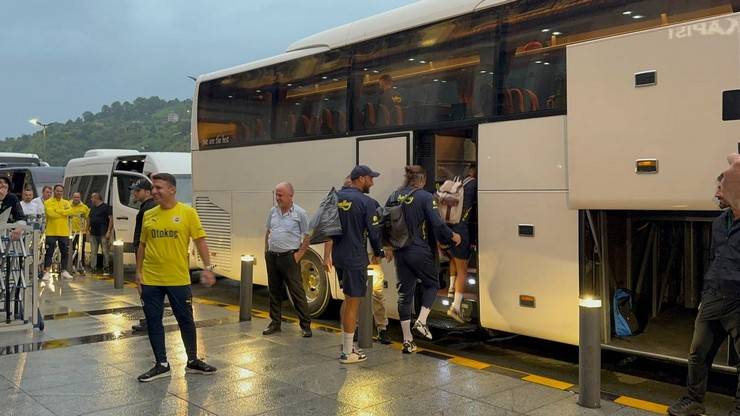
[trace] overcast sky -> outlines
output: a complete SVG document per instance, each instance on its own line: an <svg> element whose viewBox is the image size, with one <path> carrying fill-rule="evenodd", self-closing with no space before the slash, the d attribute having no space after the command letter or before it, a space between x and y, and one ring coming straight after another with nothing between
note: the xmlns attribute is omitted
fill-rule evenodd
<svg viewBox="0 0 740 416"><path fill-rule="evenodd" d="M102 105L118 101L131 101L137 97L159 96L164 99L193 97L193 82L185 76L205 73L280 53L291 43L310 34L413 2L413 0L211 0L3 0L0 22L0 139L36 131L27 119L38 116L43 122L63 122L87 111L98 112Z"/></svg>

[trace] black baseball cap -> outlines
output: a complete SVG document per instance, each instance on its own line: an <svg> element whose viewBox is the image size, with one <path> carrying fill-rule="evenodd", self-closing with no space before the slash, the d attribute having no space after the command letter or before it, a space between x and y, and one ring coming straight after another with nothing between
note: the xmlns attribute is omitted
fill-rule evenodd
<svg viewBox="0 0 740 416"><path fill-rule="evenodd" d="M352 170L350 174L350 179L355 180L360 177L365 176L376 177L380 176L380 173L374 171L369 167L365 165L356 165Z"/></svg>
<svg viewBox="0 0 740 416"><path fill-rule="evenodd" d="M133 191L141 189L146 190L152 190L152 185L148 180L142 179L135 183L130 186L129 189Z"/></svg>

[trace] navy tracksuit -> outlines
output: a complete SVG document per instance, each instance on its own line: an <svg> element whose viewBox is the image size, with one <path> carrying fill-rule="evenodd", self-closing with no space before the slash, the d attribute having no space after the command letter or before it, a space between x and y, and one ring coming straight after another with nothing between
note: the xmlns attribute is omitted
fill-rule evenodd
<svg viewBox="0 0 740 416"><path fill-rule="evenodd" d="M423 287L421 303L424 307L431 308L439 288L439 265L436 256L436 239L440 240L447 245L452 243L452 232L443 221L436 208L436 203L431 193L419 188L411 194L412 187L404 187L393 193L389 198L386 206L390 205L392 201L399 201L404 208L404 217L413 237L412 243L408 246L394 251L397 275L398 303L399 316L401 321L410 320L412 313L412 302L418 278Z"/></svg>
<svg viewBox="0 0 740 416"><path fill-rule="evenodd" d="M367 286L367 269L369 262L367 252L367 243L369 239L375 257L382 257L382 242L379 227L379 219L376 212L377 202L354 187L343 187L338 193L338 209L340 221L342 226L342 235L333 237L332 257L345 294L352 297L363 297Z"/></svg>

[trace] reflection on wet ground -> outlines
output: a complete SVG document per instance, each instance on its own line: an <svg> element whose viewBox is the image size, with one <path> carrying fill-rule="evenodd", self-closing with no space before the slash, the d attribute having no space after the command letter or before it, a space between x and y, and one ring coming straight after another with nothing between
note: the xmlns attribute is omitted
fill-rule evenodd
<svg viewBox="0 0 740 416"><path fill-rule="evenodd" d="M184 374L185 355L174 317L165 315L169 360L173 369L171 377L144 384L136 382L136 376L150 368L153 362L148 339L144 334L132 334L130 328L141 316L137 293L131 286L115 291L111 281L77 278L47 286L42 296L42 313L48 317L45 332L0 333L0 414L25 415L258 415L458 415L640 415L649 413L604 401L600 410L585 410L576 406L576 393L528 382L516 377L456 364L449 356L429 351L412 355L403 355L397 347L376 345L367 350L368 361L355 365L342 365L337 360L341 338L335 331L322 327L309 339L301 338L298 325L283 323L283 332L269 337L262 336L261 332L268 322L260 312L249 322L238 323L238 312L233 306L210 301L195 302L193 306L198 326L199 354L220 370L213 376Z"/></svg>

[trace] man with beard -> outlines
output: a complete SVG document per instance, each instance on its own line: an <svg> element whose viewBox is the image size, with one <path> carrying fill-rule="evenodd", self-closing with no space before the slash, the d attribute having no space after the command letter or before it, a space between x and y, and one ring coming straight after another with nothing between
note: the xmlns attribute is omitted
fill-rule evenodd
<svg viewBox="0 0 740 416"><path fill-rule="evenodd" d="M364 165L357 165L350 173L351 184L342 188L338 193L338 209L343 235L333 237L329 247L332 253L325 256L325 264L328 270L335 265L337 275L340 279L345 298L341 308L343 335L342 353L339 358L340 363L348 364L365 361L368 357L353 346L353 340L360 302L367 290L367 271L368 265L367 242L369 238L373 252L372 263L378 263L380 258L384 257L379 229L379 219L374 211L379 204L367 195L373 184L373 178L381 175Z"/></svg>

